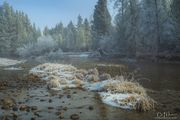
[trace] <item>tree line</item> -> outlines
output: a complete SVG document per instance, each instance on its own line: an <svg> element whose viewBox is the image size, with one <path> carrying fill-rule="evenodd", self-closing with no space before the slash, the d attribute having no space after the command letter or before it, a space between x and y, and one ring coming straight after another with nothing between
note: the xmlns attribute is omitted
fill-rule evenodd
<svg viewBox="0 0 180 120"><path fill-rule="evenodd" d="M174 57L178 57L180 52L180 1L178 0L112 0L114 3L114 8L116 9L117 13L115 17L113 22L111 22L111 18L108 11L107 6L107 0L99 0L95 7L92 27L94 44L95 48L101 48L105 50L112 51L117 51L124 55L128 57L142 57L147 56L147 57L155 59L163 57L168 58Z"/></svg>
<svg viewBox="0 0 180 120"><path fill-rule="evenodd" d="M17 48L22 46L30 42L36 42L37 39L40 35L41 37L41 31L34 25L36 24L31 24L31 23L26 13L20 11L16 11L6 2L5 2L1 5L0 6L0 51L1 55L11 54L15 54Z"/></svg>
<svg viewBox="0 0 180 120"><path fill-rule="evenodd" d="M99 48L110 53L119 52L117 53L123 54L128 57L139 57L148 56L152 58L165 57L177 56L180 52L180 0L111 0L111 2L114 2L114 8L117 13L113 19L108 9L108 0L98 0L94 8L93 18L92 20L84 19L79 15L77 18L77 22L75 25L71 20L67 26L64 26L62 22L58 23L55 27L50 29L47 27L44 28L43 33L44 36L50 36L58 43L58 47L65 51L95 51L99 49ZM30 42L36 42L38 37L42 35L40 31L34 24L32 25L29 20L27 15L22 12L14 11L6 2L0 8L0 52L9 51L15 51L15 49L21 46Z"/></svg>
<svg viewBox="0 0 180 120"><path fill-rule="evenodd" d="M107 0L98 0L94 10L93 19L92 21L85 20L89 24L85 25L86 24L82 25L82 19L80 15L78 18L78 22L76 26L71 22L67 25L69 26L63 28L63 23L58 24L55 28L49 30L49 34L53 36L54 39L58 39L61 47L67 50L96 50L100 48L105 51L112 52L118 52L128 57L139 57L148 56L151 58L169 57L176 56L180 53L180 6L180 2L177 0L113 0L110 2L114 2L114 7L117 13L113 21L108 10L108 5Z"/></svg>
<svg viewBox="0 0 180 120"><path fill-rule="evenodd" d="M89 51L91 48L92 42L91 27L89 22L88 19L83 19L79 14L77 22L76 26L71 20L67 26L65 26L61 23L63 22L61 22L54 27L55 28L49 29L47 28L49 27L45 27L43 34L46 36L50 35L54 38L53 39L57 41L60 48L64 51Z"/></svg>
<svg viewBox="0 0 180 120"><path fill-rule="evenodd" d="M117 37L116 39L118 44L120 45L119 48L122 51L128 56L150 56L155 58L168 56L172 55L172 56L180 52L180 31L179 27L180 23L179 17L180 13L180 1L178 0L115 0L115 7L117 8L118 12L115 18L115 25Z"/></svg>

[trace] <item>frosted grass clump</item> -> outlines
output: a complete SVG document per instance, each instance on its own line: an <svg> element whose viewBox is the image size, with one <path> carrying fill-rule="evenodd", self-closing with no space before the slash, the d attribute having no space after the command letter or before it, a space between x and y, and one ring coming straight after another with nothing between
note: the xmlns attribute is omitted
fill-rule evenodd
<svg viewBox="0 0 180 120"><path fill-rule="evenodd" d="M146 93L146 90L140 85L137 82L129 81L122 76L117 77L113 78L109 78L108 80L102 80L104 81L99 80L100 76L99 71L95 68L96 69L84 70L80 70L75 67L71 65L57 64L53 63L44 63L46 64L39 65L31 69L30 72L31 75L37 76L42 80L46 80L48 89L59 90L74 88L80 88L89 91L98 92L101 98L104 103L112 106L121 108L126 109L131 109L139 111L148 111L153 109L154 107L154 100L149 97ZM90 79L90 76L94 76L93 79Z"/></svg>

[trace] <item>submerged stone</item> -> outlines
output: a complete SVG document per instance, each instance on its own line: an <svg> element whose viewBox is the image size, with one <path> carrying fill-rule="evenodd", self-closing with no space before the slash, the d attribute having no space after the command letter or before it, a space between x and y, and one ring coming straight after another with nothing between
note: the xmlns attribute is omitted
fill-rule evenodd
<svg viewBox="0 0 180 120"><path fill-rule="evenodd" d="M16 106L15 106L11 109L14 111L18 111L18 107Z"/></svg>
<svg viewBox="0 0 180 120"><path fill-rule="evenodd" d="M95 108L93 106L89 106L88 108L89 110L93 110Z"/></svg>
<svg viewBox="0 0 180 120"><path fill-rule="evenodd" d="M79 115L77 114L73 114L69 117L73 120L79 120Z"/></svg>
<svg viewBox="0 0 180 120"><path fill-rule="evenodd" d="M3 99L2 100L2 108L7 109L9 109L12 108L15 104L16 106L16 102L13 98L7 97Z"/></svg>
<svg viewBox="0 0 180 120"><path fill-rule="evenodd" d="M32 105L31 110L33 110L33 111L38 109L38 107L37 106L33 106Z"/></svg>

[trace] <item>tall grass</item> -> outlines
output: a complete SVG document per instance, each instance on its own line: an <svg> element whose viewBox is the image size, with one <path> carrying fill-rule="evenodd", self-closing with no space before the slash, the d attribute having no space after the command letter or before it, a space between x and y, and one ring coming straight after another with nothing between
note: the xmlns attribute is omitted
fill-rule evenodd
<svg viewBox="0 0 180 120"><path fill-rule="evenodd" d="M126 98L126 99L121 100L121 102L126 103L134 103L134 104L133 108L138 111L142 112L143 111L148 111L154 109L154 106L156 102L151 98L147 95L145 88L144 88L138 83L134 81L129 81L123 76L114 77L119 81L115 83L110 83L106 85L105 85L103 89L106 90L111 91L113 93L123 93L132 94L131 96ZM131 80L133 80L132 78Z"/></svg>

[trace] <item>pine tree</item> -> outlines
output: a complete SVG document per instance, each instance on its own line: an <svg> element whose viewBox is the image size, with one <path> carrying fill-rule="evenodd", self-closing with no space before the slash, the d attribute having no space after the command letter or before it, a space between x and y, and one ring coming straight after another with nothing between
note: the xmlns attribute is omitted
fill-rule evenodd
<svg viewBox="0 0 180 120"><path fill-rule="evenodd" d="M178 0L173 0L171 7L173 14L174 17L176 21L180 24L180 1Z"/></svg>
<svg viewBox="0 0 180 120"><path fill-rule="evenodd" d="M49 36L49 30L47 26L44 28L43 35L47 36L48 34Z"/></svg>
<svg viewBox="0 0 180 120"><path fill-rule="evenodd" d="M76 46L75 46L77 41L76 40L76 32L77 32L75 27L72 21L71 20L67 26L67 28L65 32L66 32L65 37L66 41L65 39L65 43L66 49L73 51L71 50L75 50Z"/></svg>
<svg viewBox="0 0 180 120"><path fill-rule="evenodd" d="M65 33L64 35L65 30L63 29L65 29L62 22L59 23L55 26L56 27L48 30L48 34L49 34L54 38L52 39L56 40L60 48L64 48L65 44Z"/></svg>
<svg viewBox="0 0 180 120"><path fill-rule="evenodd" d="M0 53L7 54L15 54L17 48L22 46L22 45L27 43L30 42L36 41L37 39L40 35L40 31L37 30L35 26L31 24L29 19L27 15L22 12L16 11L6 2L4 2L2 6L0 4Z"/></svg>
<svg viewBox="0 0 180 120"><path fill-rule="evenodd" d="M172 12L172 16L175 22L175 32L177 39L177 44L176 48L179 53L180 51L180 1L178 0L173 0L171 6L172 11L170 12Z"/></svg>
<svg viewBox="0 0 180 120"><path fill-rule="evenodd" d="M84 30L85 38L86 48L85 46L86 50L90 50L92 44L92 40L91 29L89 22L86 18L84 21Z"/></svg>
<svg viewBox="0 0 180 120"><path fill-rule="evenodd" d="M87 19L83 20L83 18L79 15L77 18L77 23L75 27L71 20L67 26L63 26L63 24L61 22L55 26L56 27L48 30L48 34L50 34L53 38L54 40L58 41L59 45L60 48L64 51L71 51L69 50L78 51L86 51L90 49L91 49L92 42L91 27L89 21Z"/></svg>
<svg viewBox="0 0 180 120"><path fill-rule="evenodd" d="M94 39L93 37L93 44L94 48L97 48L99 45L98 46L100 38L109 34L110 33L111 21L111 17L109 12L107 8L107 0L98 0L97 5L95 7L93 18L93 26L92 24L93 35Z"/></svg>
<svg viewBox="0 0 180 120"><path fill-rule="evenodd" d="M84 29L83 20L81 16L79 14L77 24L77 28L76 41L77 39L76 44L76 49L79 50L85 48L86 44L85 46L86 42L85 44L85 38Z"/></svg>
<svg viewBox="0 0 180 120"><path fill-rule="evenodd" d="M77 26L77 28L79 28L83 26L83 19L80 14L78 17Z"/></svg>
<svg viewBox="0 0 180 120"><path fill-rule="evenodd" d="M8 42L6 32L7 26L6 28L7 24L7 21L5 15L4 7L2 6L0 6L0 14L1 12L0 17L0 53L1 53L8 49L9 47L9 40Z"/></svg>

